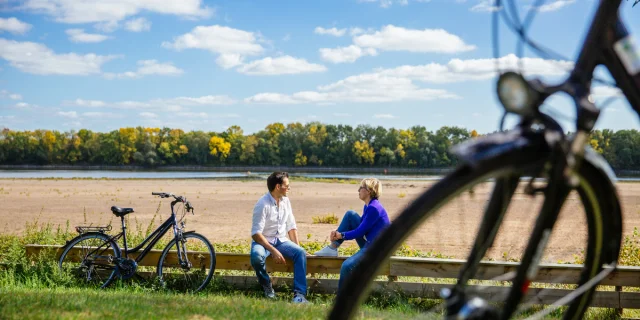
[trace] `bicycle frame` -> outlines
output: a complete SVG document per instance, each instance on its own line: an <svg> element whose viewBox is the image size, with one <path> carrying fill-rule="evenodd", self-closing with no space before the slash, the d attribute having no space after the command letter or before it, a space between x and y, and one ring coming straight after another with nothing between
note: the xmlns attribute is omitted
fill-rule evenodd
<svg viewBox="0 0 640 320"><path fill-rule="evenodd" d="M129 254L139 252L144 246L144 250L136 257L135 261L140 262L150 251L163 236L173 227L174 236L178 241L179 234L178 223L174 209L174 205L180 201L175 200L171 202L171 216L166 220L140 243L138 246L130 249L128 247L126 235L126 224L123 217L121 217L122 228L122 232L114 236L110 237L109 241L116 241L122 237L124 246L124 258L127 259ZM182 255L180 246L176 244L179 260L182 264Z"/></svg>

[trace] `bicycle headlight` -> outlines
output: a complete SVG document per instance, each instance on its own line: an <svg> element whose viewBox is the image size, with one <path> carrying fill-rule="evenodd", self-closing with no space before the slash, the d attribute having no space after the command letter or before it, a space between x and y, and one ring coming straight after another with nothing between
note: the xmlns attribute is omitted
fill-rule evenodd
<svg viewBox="0 0 640 320"><path fill-rule="evenodd" d="M528 82L519 74L514 72L507 72L500 75L497 84L497 91L498 97L507 112L514 113L523 116L528 116L534 114L534 106L536 99L535 91L530 87Z"/></svg>

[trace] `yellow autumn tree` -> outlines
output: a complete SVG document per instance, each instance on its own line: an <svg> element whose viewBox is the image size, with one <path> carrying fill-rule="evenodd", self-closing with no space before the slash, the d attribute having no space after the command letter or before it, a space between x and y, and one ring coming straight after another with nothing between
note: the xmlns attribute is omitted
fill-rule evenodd
<svg viewBox="0 0 640 320"><path fill-rule="evenodd" d="M210 153L211 155L216 156L221 160L227 158L230 152L231 148L231 144L221 137L215 136L210 139L209 143Z"/></svg>
<svg viewBox="0 0 640 320"><path fill-rule="evenodd" d="M357 141L354 143L352 151L358 160L359 163L364 164L373 164L375 159L375 153L373 147L369 145L368 141L362 141L364 142Z"/></svg>

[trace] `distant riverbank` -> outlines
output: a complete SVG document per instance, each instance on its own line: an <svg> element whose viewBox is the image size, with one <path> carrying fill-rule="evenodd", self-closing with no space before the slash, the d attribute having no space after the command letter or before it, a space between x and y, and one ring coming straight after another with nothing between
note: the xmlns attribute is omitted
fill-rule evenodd
<svg viewBox="0 0 640 320"><path fill-rule="evenodd" d="M256 166L228 167L178 166L166 166L153 169L135 166L71 166L65 165L53 166L16 165L12 166L2 165L0 169L0 178L49 178L78 179L212 179L265 179L272 171L284 171L289 172L291 176L315 179L361 179L367 177L374 177L387 180L424 180L431 181L438 180L451 171L451 168L352 168L320 167L260 167ZM640 181L640 171L624 171L617 173L618 181Z"/></svg>

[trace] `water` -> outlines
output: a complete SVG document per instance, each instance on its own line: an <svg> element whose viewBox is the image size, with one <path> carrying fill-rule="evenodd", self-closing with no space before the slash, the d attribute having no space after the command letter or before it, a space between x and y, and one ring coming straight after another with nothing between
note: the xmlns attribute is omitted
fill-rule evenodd
<svg viewBox="0 0 640 320"><path fill-rule="evenodd" d="M229 178L266 179L271 172L215 172L193 171L128 171L106 170L0 170L0 178L64 178L68 179L73 178L84 178L99 179L103 178L112 179L216 179ZM343 173L290 173L290 175L298 177L336 179L354 179L358 180L370 177L387 180L405 180L428 181L435 181L439 180L444 176L438 175L395 175L373 174ZM618 181L640 182L640 177L617 177Z"/></svg>
<svg viewBox="0 0 640 320"><path fill-rule="evenodd" d="M192 171L127 171L105 170L0 170L0 178L88 178L99 179L103 178L114 179L200 179L243 178L266 179L271 172L214 172ZM343 174L329 173L290 173L290 175L298 177L338 179L363 179L369 177L388 180L416 180L435 181L441 179L443 176L427 175L392 175L370 174L353 174L347 173Z"/></svg>

